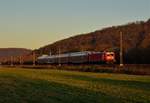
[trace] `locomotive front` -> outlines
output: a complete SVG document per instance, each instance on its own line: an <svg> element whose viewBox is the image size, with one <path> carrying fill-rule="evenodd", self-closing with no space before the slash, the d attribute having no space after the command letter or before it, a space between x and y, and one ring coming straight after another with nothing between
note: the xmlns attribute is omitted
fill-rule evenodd
<svg viewBox="0 0 150 103"><path fill-rule="evenodd" d="M113 52L104 52L104 59L106 63L114 63L116 61L115 58L115 53Z"/></svg>

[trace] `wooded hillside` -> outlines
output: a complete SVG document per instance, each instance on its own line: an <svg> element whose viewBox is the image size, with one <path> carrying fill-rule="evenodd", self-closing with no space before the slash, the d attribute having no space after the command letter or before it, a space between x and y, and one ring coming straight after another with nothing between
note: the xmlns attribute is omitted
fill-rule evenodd
<svg viewBox="0 0 150 103"><path fill-rule="evenodd" d="M49 54L50 51L53 54L57 54L60 48L62 54L63 53L79 51L105 51L103 50L112 51L119 51L119 49L120 41L119 43L120 37L120 32L124 33L123 34L123 42L124 58L126 61L126 63L150 63L150 59L149 61L150 55L150 18L149 20L144 22L144 21L129 23L124 25L105 28L101 30L97 30L97 31L86 34L82 34L72 37L59 41L56 42L52 44L42 47L37 50L36 51L37 54Z"/></svg>

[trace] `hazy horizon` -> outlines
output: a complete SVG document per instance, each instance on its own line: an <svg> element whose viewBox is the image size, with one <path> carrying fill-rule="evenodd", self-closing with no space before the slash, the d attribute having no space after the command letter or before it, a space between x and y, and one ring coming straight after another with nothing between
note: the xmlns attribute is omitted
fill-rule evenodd
<svg viewBox="0 0 150 103"><path fill-rule="evenodd" d="M1 12L0 21L1 21L0 26L0 48L22 48L35 49L45 45L47 45L56 41L73 36L79 34L86 33L101 29L109 26L125 24L130 22L139 21L147 21L150 17L150 0L116 0L114 3L114 0L75 0L77 1L71 0L61 0L63 1L53 0L0 0L0 14Z"/></svg>

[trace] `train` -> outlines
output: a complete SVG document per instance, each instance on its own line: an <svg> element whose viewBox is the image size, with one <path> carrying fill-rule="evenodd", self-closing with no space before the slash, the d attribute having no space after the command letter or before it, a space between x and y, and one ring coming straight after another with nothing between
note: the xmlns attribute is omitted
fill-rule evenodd
<svg viewBox="0 0 150 103"><path fill-rule="evenodd" d="M85 51L81 52L75 52L62 54L52 55L43 55L37 58L37 63L40 64L101 64L105 63L106 64L115 63L116 59L115 57L115 53L113 52L105 52L107 51L102 52L88 51Z"/></svg>

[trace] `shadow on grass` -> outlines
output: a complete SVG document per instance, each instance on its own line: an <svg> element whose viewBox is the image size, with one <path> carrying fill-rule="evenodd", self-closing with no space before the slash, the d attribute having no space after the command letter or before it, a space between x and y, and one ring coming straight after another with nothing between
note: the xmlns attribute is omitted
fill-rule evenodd
<svg viewBox="0 0 150 103"><path fill-rule="evenodd" d="M109 95L107 95L103 93L97 92L90 90L80 88L58 83L50 82L42 80L34 80L17 76L9 76L5 75L1 76L0 77L0 103L123 103L128 101ZM93 81L92 78L91 80ZM82 79L81 77L80 79ZM89 78L88 79L89 81Z"/></svg>

